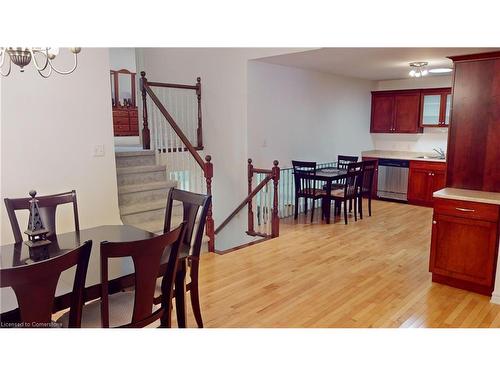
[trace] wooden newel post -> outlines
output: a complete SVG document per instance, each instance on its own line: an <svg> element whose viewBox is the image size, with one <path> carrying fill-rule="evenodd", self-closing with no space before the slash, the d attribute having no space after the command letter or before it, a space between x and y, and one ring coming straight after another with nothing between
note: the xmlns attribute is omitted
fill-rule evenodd
<svg viewBox="0 0 500 375"><path fill-rule="evenodd" d="M201 77L197 77L196 90L197 99L198 107L198 117L197 138L197 147L202 147L203 145L202 132L202 119L201 98Z"/></svg>
<svg viewBox="0 0 500 375"><path fill-rule="evenodd" d="M252 204L252 200L248 200L248 232L254 232L254 216ZM254 172L253 170L252 159L248 158L248 167L247 165L248 172L248 195L250 195L253 189L252 188L252 181Z"/></svg>
<svg viewBox="0 0 500 375"><path fill-rule="evenodd" d="M140 86L142 96L143 110L143 118L142 139L143 149L150 149L150 131L148 125L148 119L147 104L146 100L147 94L145 86L147 85L147 78L145 77L146 73L142 70L140 74L141 75Z"/></svg>
<svg viewBox="0 0 500 375"><path fill-rule="evenodd" d="M208 209L206 221L206 234L209 238L208 247L209 252L215 252L215 233L214 222L212 214L212 203ZM211 195L212 193L211 187L213 175L213 165L211 162L211 156L206 154L205 161L204 172L204 176L206 180L207 192L208 195Z"/></svg>
<svg viewBox="0 0 500 375"><path fill-rule="evenodd" d="M271 238L279 237L279 221L278 198L278 186L280 175L280 169L278 166L279 162L275 159L273 163L272 174L274 189L273 203L272 216Z"/></svg>

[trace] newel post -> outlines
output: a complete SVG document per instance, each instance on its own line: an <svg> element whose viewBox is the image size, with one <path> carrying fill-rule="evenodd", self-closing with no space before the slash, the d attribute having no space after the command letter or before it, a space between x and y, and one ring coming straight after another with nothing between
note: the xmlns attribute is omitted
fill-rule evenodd
<svg viewBox="0 0 500 375"><path fill-rule="evenodd" d="M248 232L254 232L254 216L251 198L248 202ZM248 172L248 195L250 195L252 191L252 181L254 172L253 169L252 160L250 157L248 160L248 164L247 168Z"/></svg>
<svg viewBox="0 0 500 375"><path fill-rule="evenodd" d="M202 119L201 98L201 77L197 77L196 90L197 99L198 107L198 117L197 138L197 144L198 148L203 146L202 131Z"/></svg>
<svg viewBox="0 0 500 375"><path fill-rule="evenodd" d="M142 139L143 149L150 149L150 131L148 125L148 119L147 104L146 100L147 94L145 86L147 85L147 78L145 77L146 73L143 71L141 71L140 87L142 96L143 112L143 120Z"/></svg>
<svg viewBox="0 0 500 375"><path fill-rule="evenodd" d="M279 162L274 159L272 171L272 176L274 188L272 216L271 238L279 237L279 221L278 198L278 186L280 175L280 169L278 166Z"/></svg>
<svg viewBox="0 0 500 375"><path fill-rule="evenodd" d="M214 222L212 214L212 203L208 209L206 221L206 234L209 238L208 247L209 252L215 252L215 233ZM207 192L208 196L212 194L212 190L211 187L213 175L213 165L211 162L211 156L206 154L205 161L204 172L204 176L206 180Z"/></svg>

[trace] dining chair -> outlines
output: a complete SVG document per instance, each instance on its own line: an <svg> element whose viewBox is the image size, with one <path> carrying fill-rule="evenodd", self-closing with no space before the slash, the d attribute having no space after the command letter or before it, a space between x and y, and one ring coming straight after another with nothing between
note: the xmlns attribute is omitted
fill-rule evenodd
<svg viewBox="0 0 500 375"><path fill-rule="evenodd" d="M173 284L177 266L180 247L180 239L183 235L186 223L182 223L179 227L167 233L149 239L126 242L100 242L101 291L101 298L85 305L82 312L81 326L85 328L111 327L130 328L142 328L160 320L160 327L171 327L171 319ZM134 290L121 292L109 295L109 283L108 266L110 259L131 257L134 265ZM160 306L154 306L154 295L157 277L159 273L163 257L167 257L166 269L163 275L161 287L163 298ZM65 313L57 320L65 326L68 318ZM165 251L168 247L170 251Z"/></svg>
<svg viewBox="0 0 500 375"><path fill-rule="evenodd" d="M341 169L346 169L348 173L358 171L362 171L363 166L363 162L350 162L350 163L343 165L345 166ZM341 190L345 187L345 183L346 183L345 179L341 179L339 183L332 185L332 191L335 190ZM340 214L341 205L341 201L337 200L334 208L334 212L336 212ZM353 199L351 198L352 199L348 199L349 205L349 212L353 211L352 210L352 205Z"/></svg>
<svg viewBox="0 0 500 375"><path fill-rule="evenodd" d="M317 167L316 162L308 162L292 160L294 178L295 194L295 210L294 219L298 219L299 203L299 198L305 198L304 209L306 216L308 209L308 198L313 200L311 215L311 222L313 221L315 201L322 198L324 195L324 190L316 187L317 183L315 179Z"/></svg>
<svg viewBox="0 0 500 375"><path fill-rule="evenodd" d="M76 191L72 190L73 191L58 194L43 196L37 196L39 210L40 216L44 225L45 229L49 230L48 237L52 236L56 234L56 208L62 204L73 203L73 213L74 217L75 231L79 231L79 224ZM13 233L15 242L18 243L23 241L23 239L16 215L16 211L21 210L29 210L31 197L25 198L5 198L4 200L7 212Z"/></svg>
<svg viewBox="0 0 500 375"><path fill-rule="evenodd" d="M347 169L348 164L358 162L358 156L354 156L338 155L337 160L337 168L342 169Z"/></svg>
<svg viewBox="0 0 500 375"><path fill-rule="evenodd" d="M363 219L363 197L367 197L368 201L368 207L369 215L370 217L372 212L371 205L374 175L375 175L376 164L376 160L367 160L362 162L363 164L362 168L363 172L363 184L361 189L361 193L359 199L359 208L360 218Z"/></svg>
<svg viewBox="0 0 500 375"><path fill-rule="evenodd" d="M199 296L199 267L202 242L204 234L206 219L211 202L211 195L198 194L174 188L171 188L168 194L164 225L164 233L170 232L173 209L175 202L181 202L183 209L183 215L182 220L186 222L186 229L180 247L181 258L186 259L189 266L190 281L184 286L177 283L175 288L182 288L190 292L190 298L194 316L199 328L203 328L203 324ZM184 301L178 293L176 299L177 310L183 309ZM159 303L161 296L161 291L157 283L157 290L155 296L155 302ZM180 267L185 267L187 264L181 264ZM178 281L184 283L184 279Z"/></svg>
<svg viewBox="0 0 500 375"><path fill-rule="evenodd" d="M91 239L79 247L63 255L23 266L0 270L0 288L10 287L14 290L20 312L21 327L51 327L54 301L57 286L61 273L76 265L76 269L71 296L69 313L67 311L67 328L77 328L81 326L82 311L85 282L92 244Z"/></svg>
<svg viewBox="0 0 500 375"><path fill-rule="evenodd" d="M335 207L339 207L342 202L344 205L344 220L346 225L348 224L347 207L347 201L354 201L354 213L355 221L357 221L357 204L362 184L363 174L363 170L353 170L348 172L344 180L344 185L342 189L336 189L331 192L331 197L335 202Z"/></svg>

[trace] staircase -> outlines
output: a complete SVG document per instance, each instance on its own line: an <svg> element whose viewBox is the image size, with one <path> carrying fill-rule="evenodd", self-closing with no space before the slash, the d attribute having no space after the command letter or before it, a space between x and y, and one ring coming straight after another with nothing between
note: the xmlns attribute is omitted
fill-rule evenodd
<svg viewBox="0 0 500 375"><path fill-rule="evenodd" d="M177 182L167 179L166 166L156 165L155 150L137 150L115 152L119 203L120 214L123 223L134 226L147 231L156 233L163 232L163 228L167 196L170 189L177 186ZM173 208L172 226L174 227L181 222L182 214L182 207L178 205Z"/></svg>

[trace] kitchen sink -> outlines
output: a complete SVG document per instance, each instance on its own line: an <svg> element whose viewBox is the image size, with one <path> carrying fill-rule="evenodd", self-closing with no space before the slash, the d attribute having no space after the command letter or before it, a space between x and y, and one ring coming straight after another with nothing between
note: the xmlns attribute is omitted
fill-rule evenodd
<svg viewBox="0 0 500 375"><path fill-rule="evenodd" d="M419 156L416 158L425 159L432 159L441 160L445 160L445 157L437 156L438 155L434 156L433 156L421 155L423 156Z"/></svg>

